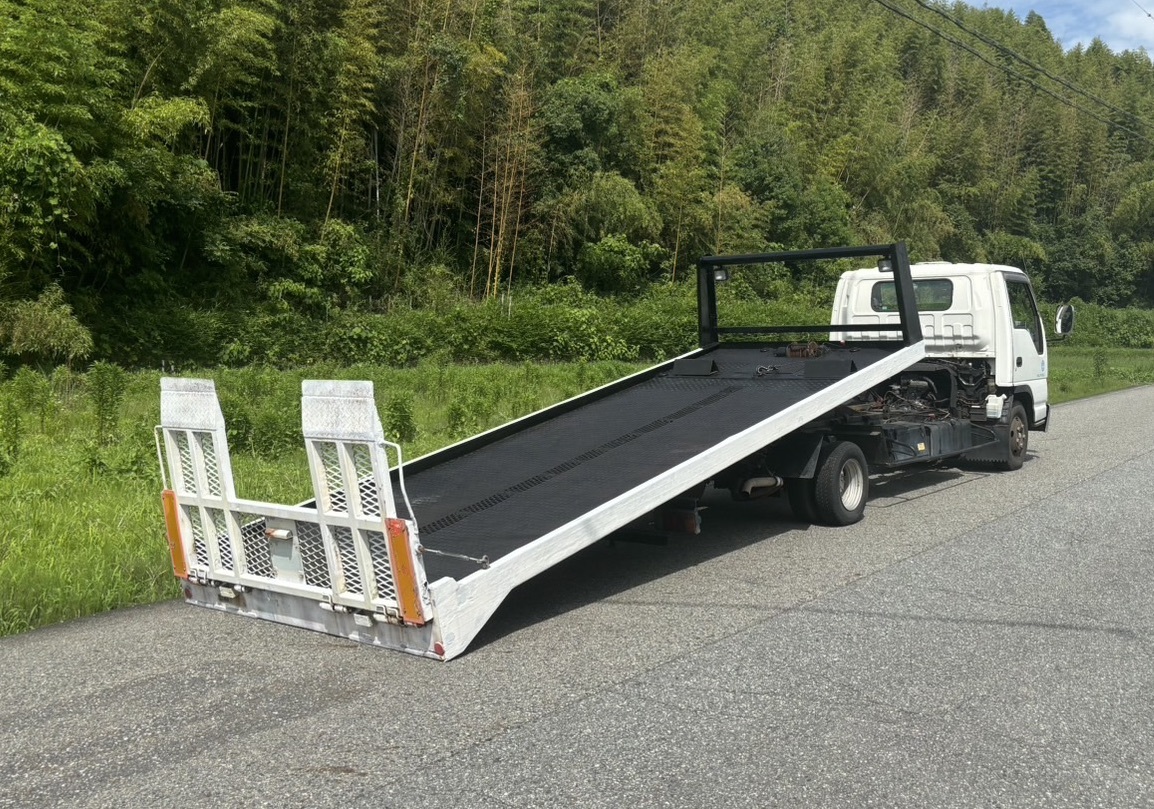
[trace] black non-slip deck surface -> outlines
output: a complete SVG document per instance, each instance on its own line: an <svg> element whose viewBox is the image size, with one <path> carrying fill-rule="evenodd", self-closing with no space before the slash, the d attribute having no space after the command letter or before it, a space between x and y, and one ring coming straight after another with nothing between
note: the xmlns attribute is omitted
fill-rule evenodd
<svg viewBox="0 0 1154 809"><path fill-rule="evenodd" d="M419 526L422 545L434 549L494 560L542 536L753 425L833 384L841 376L815 377L813 372L827 373L839 364L829 360L844 357L860 369L889 355L885 349L835 350L821 360L790 360L753 347L721 347L706 355L716 362L720 372L708 377L660 375L463 455L406 476L406 485ZM446 575L459 579L479 569L475 563L427 554L424 561L430 582ZM812 368L807 379L805 363L825 363Z"/></svg>

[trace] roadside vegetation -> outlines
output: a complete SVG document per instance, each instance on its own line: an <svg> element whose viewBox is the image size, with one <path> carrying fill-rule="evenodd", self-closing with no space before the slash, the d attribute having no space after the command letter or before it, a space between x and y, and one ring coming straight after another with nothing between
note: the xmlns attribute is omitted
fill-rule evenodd
<svg viewBox="0 0 1154 809"><path fill-rule="evenodd" d="M10 634L119 607L174 598L179 594L167 555L159 497L160 485L152 428L159 420L159 372L126 372L112 364L98 364L82 375L60 368L48 375L24 367L0 387L0 634ZM458 364L427 359L409 368L314 366L305 371L259 367L198 372L215 379L225 413L239 495L249 498L298 503L312 495L299 430L299 380L306 378L372 379L386 432L400 440L409 459L626 374L643 364L609 360L551 363ZM1057 402L1154 382L1154 351L1060 344L1052 350L1051 396Z"/></svg>
<svg viewBox="0 0 1154 809"><path fill-rule="evenodd" d="M703 255L905 240L914 260L985 261L1026 266L1051 320L1056 302L1079 297L1079 331L1052 356L1055 401L1152 381L1154 258L1154 142L1144 134L1154 101L1154 65L1145 51L1114 53L1099 41L1065 51L1040 17L962 3L899 13L870 0L506 1L409 0L140 0L0 0L0 504L0 634L176 594L163 546L154 444L158 372L209 375L218 381L243 496L293 501L309 492L297 427L302 376L373 378L386 427L412 457L695 345L694 260ZM837 268L811 278L795 267L751 271L718 292L731 324L826 322ZM947 14L960 40L939 36Z"/></svg>
<svg viewBox="0 0 1154 809"><path fill-rule="evenodd" d="M1138 386L1154 384L1154 351L1146 349L1113 349L1104 347L1082 348L1070 346L1059 346L1051 349L1050 395L1051 403L1055 404Z"/></svg>
<svg viewBox="0 0 1154 809"><path fill-rule="evenodd" d="M905 12L869 0L489 1L446 0L89 0L0 0L0 355L17 363L103 360L134 368L338 363L410 364L435 348L466 360L565 359L574 346L540 341L594 331L606 337L587 359L646 359L667 341L656 304L689 275L699 255L906 241L915 260L986 261L1026 266L1040 295L1051 303L1074 297L1103 307L1154 306L1154 147L1146 124L1154 105L1154 64L1143 50L1114 53L1099 41L1065 50L1036 12L1022 16L980 4L908 4ZM551 297L572 295L574 286L584 294L644 300L617 328L604 328L591 304L550 331L523 327ZM50 312L52 332L31 340Z"/></svg>

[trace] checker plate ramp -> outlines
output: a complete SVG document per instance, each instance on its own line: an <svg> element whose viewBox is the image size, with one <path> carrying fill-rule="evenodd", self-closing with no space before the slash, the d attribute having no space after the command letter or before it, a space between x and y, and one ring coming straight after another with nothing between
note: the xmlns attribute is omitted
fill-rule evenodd
<svg viewBox="0 0 1154 809"><path fill-rule="evenodd" d="M476 558L485 556L494 561L650 479L702 453L724 439L758 423L824 389L838 380L804 378L805 361L783 359L755 350L727 346L711 353L720 370L710 377L676 377L663 374L467 454L405 476L424 545ZM428 556L424 562L431 582L443 576L462 578L477 570L476 564L454 558ZM881 350L858 350L851 355L860 368L889 354ZM777 369L758 376L757 369L771 367Z"/></svg>

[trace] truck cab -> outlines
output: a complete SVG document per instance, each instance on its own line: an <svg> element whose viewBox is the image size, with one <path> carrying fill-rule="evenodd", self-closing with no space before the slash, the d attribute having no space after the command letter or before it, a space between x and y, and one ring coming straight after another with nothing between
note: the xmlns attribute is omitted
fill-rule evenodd
<svg viewBox="0 0 1154 809"><path fill-rule="evenodd" d="M1040 312L1028 277L1021 269L1003 265L932 262L911 265L915 298L928 358L979 363L984 365L993 384L989 393L1021 404L1028 418L1029 429L1044 431L1049 419L1048 388L1048 348ZM833 303L832 324L861 325L862 330L845 332L839 337L847 342L881 339L899 324L899 315L892 272L883 267L849 271L840 278Z"/></svg>

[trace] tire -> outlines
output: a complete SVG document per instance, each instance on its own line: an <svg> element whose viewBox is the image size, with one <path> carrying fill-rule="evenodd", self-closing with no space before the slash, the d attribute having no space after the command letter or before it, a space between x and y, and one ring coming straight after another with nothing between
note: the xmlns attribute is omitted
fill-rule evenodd
<svg viewBox="0 0 1154 809"><path fill-rule="evenodd" d="M817 521L816 503L814 497L814 484L812 479L802 478L789 478L786 483L786 491L791 510L798 521L811 524Z"/></svg>
<svg viewBox="0 0 1154 809"><path fill-rule="evenodd" d="M1004 469L1011 471L1021 468L1026 457L1028 446L1029 424L1025 408L1017 403L1012 406L1007 437L1006 452L1006 459L1004 463Z"/></svg>
<svg viewBox="0 0 1154 809"><path fill-rule="evenodd" d="M823 523L834 526L845 526L859 521L863 516L869 489L868 465L861 449L851 441L842 441L830 445L823 451L813 483L814 497L817 517Z"/></svg>

